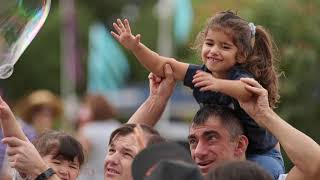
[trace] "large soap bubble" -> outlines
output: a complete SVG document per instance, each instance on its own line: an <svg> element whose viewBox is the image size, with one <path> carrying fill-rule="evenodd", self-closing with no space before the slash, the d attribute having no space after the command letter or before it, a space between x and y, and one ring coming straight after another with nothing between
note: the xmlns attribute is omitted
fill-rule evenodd
<svg viewBox="0 0 320 180"><path fill-rule="evenodd" d="M50 8L51 0L1 0L0 5L0 78L3 79L8 78L13 72L13 67L14 65L27 47L39 31L46 19Z"/></svg>

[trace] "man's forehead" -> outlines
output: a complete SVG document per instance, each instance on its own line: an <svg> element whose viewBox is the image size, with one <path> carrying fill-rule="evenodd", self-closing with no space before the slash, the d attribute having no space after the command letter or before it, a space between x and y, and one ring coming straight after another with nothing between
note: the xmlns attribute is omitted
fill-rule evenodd
<svg viewBox="0 0 320 180"><path fill-rule="evenodd" d="M110 142L110 147L114 147L126 149L130 149L134 151L137 151L138 147L138 145L133 134L132 133L124 136L120 135L116 135L113 139L111 143Z"/></svg>
<svg viewBox="0 0 320 180"><path fill-rule="evenodd" d="M213 116L211 116L202 123L196 123L192 122L190 128L190 130L194 129L205 128L211 128L222 127L222 124L220 118Z"/></svg>
<svg viewBox="0 0 320 180"><path fill-rule="evenodd" d="M202 124L198 124L192 123L189 130L189 135L199 135L199 136L203 134L203 133L207 133L211 131L212 132L220 132L228 130L224 127L219 119L211 119L211 116L210 119L209 119L203 123Z"/></svg>

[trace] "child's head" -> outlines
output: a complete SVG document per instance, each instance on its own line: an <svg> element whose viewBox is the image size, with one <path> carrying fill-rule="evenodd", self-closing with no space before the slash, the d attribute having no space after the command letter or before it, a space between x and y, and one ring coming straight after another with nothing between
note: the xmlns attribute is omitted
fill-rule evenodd
<svg viewBox="0 0 320 180"><path fill-rule="evenodd" d="M65 133L54 131L49 131L51 132L46 132L40 135L33 143L36 149L37 149L41 156L48 164L57 174L61 178L68 176L72 180L76 180L80 172L80 168L84 161L84 156L82 146L76 139L69 135Z"/></svg>
<svg viewBox="0 0 320 180"><path fill-rule="evenodd" d="M231 11L223 11L225 12L220 12L210 18L205 27L198 35L195 44L195 49L202 54L201 55L202 61L206 64L206 56L203 55L203 51L208 45L206 38L210 35L220 33L220 35L215 37L221 37L221 33L230 39L231 43L225 47L223 43L219 45L219 42L212 41L211 49L214 49L214 45L217 44L217 51L211 50L212 54L216 53L216 55L210 55L210 57L217 56L218 59L225 60L222 53L232 50L232 47L236 48L233 62L233 65L239 65L241 66L253 74L256 79L269 91L269 99L270 105L274 107L279 98L278 91L278 76L277 71L274 65L274 55L273 42L270 34L261 26L257 26L243 19L233 12ZM207 67L211 72L216 73L208 67Z"/></svg>

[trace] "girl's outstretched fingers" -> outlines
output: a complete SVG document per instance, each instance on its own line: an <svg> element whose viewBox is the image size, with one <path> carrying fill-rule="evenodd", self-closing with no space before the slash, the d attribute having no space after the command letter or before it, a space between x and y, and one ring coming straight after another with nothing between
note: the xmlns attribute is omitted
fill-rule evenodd
<svg viewBox="0 0 320 180"><path fill-rule="evenodd" d="M121 28L119 27L117 23L114 23L112 24L114 28L114 29L118 32L116 33L120 35L122 32Z"/></svg>
<svg viewBox="0 0 320 180"><path fill-rule="evenodd" d="M125 32L126 30L121 20L118 18L117 21L117 23L122 32Z"/></svg>
<svg viewBox="0 0 320 180"><path fill-rule="evenodd" d="M124 24L127 31L127 32L131 34L131 30L129 22L127 19L124 19Z"/></svg>
<svg viewBox="0 0 320 180"><path fill-rule="evenodd" d="M112 31L111 30L111 35L116 39L119 41L120 41L120 36Z"/></svg>

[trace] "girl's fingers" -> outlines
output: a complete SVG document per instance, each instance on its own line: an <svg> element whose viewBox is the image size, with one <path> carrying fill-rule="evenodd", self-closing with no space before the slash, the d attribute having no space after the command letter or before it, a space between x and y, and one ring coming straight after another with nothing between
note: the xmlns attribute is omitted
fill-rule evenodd
<svg viewBox="0 0 320 180"><path fill-rule="evenodd" d="M195 78L202 77L206 77L211 78L212 76L208 73L201 71L197 71L197 73L192 77Z"/></svg>
<svg viewBox="0 0 320 180"><path fill-rule="evenodd" d="M111 30L111 35L116 39L119 41L120 41L120 36L112 31Z"/></svg>
<svg viewBox="0 0 320 180"><path fill-rule="evenodd" d="M117 23L119 27L122 31L123 32L126 30L121 20L119 19L117 19Z"/></svg>
<svg viewBox="0 0 320 180"><path fill-rule="evenodd" d="M197 73L192 77L195 78L199 77L203 75L201 72L202 71L197 71Z"/></svg>
<svg viewBox="0 0 320 180"><path fill-rule="evenodd" d="M201 77L194 77L194 80L193 78L192 83L196 83L202 81L210 81L210 78L203 76L199 76Z"/></svg>
<svg viewBox="0 0 320 180"><path fill-rule="evenodd" d="M122 32L121 28L117 25L119 24L113 23L113 26L115 30L116 30L118 34L121 34Z"/></svg>
<svg viewBox="0 0 320 180"><path fill-rule="evenodd" d="M202 81L197 83L196 82L195 87L201 87L206 86L209 84L205 81Z"/></svg>
<svg viewBox="0 0 320 180"><path fill-rule="evenodd" d="M201 88L200 87L200 91L210 91L211 89L211 87L209 86L205 86Z"/></svg>
<svg viewBox="0 0 320 180"><path fill-rule="evenodd" d="M124 23L125 27L127 31L127 32L131 34L131 30L129 22L126 18L124 21Z"/></svg>

